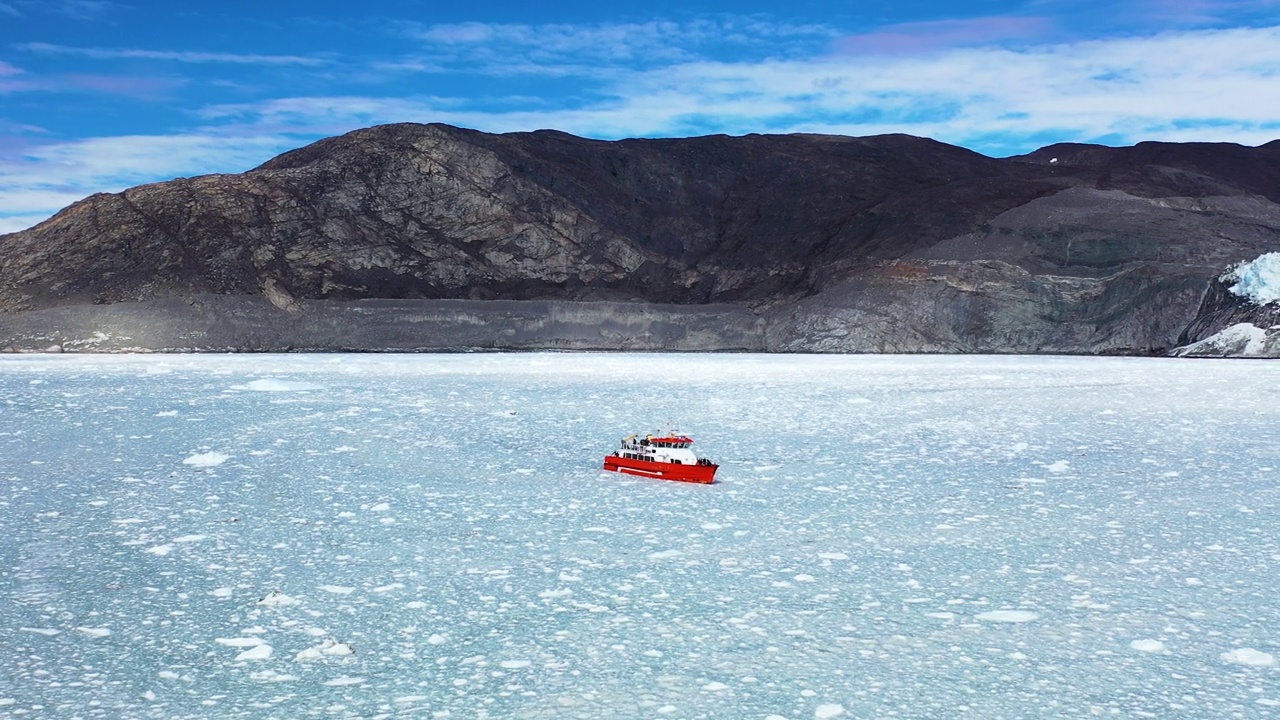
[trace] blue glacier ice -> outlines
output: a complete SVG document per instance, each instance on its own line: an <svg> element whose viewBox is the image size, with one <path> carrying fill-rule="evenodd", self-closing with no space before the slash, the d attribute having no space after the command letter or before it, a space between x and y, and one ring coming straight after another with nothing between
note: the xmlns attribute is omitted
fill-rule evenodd
<svg viewBox="0 0 1280 720"><path fill-rule="evenodd" d="M1245 718L1280 716L1280 363L1239 361L1037 357L884 357L531 353L454 355L0 356L0 629L0 718L1078 718L1082 717ZM665 430L670 424L695 437L698 452L722 464L716 485L697 486L603 473L600 460L625 434Z"/></svg>

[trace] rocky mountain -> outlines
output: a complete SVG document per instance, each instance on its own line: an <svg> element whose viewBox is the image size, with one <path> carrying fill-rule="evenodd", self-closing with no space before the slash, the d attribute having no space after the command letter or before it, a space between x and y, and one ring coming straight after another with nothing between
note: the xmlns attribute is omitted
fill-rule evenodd
<svg viewBox="0 0 1280 720"><path fill-rule="evenodd" d="M1020 157L997 159L905 134L861 138L799 135L595 141L550 131L493 135L441 125L398 124L364 129L286 153L244 174L184 178L86 198L30 230L0 236L0 349L192 350L564 348L874 352L1018 352L1166 354L1247 322L1266 335L1278 321L1273 309L1232 294L1220 279L1232 266L1280 249L1280 141L1254 148L1228 144L1054 145Z"/></svg>

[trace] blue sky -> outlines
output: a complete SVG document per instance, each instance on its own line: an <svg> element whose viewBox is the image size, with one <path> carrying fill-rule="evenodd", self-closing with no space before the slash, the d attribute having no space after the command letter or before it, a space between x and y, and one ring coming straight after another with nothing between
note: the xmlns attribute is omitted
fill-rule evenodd
<svg viewBox="0 0 1280 720"><path fill-rule="evenodd" d="M25 228L86 195L179 176L241 171L316 139L383 122L444 122L496 132L552 128L596 138L802 132L860 135L897 132L928 136L999 157L1060 141L1126 144L1150 139L1231 141L1254 145L1280 137L1280 0L981 0L963 4L925 0L844 2L735 0L518 2L257 0L111 2L104 0L0 0L0 233Z"/></svg>

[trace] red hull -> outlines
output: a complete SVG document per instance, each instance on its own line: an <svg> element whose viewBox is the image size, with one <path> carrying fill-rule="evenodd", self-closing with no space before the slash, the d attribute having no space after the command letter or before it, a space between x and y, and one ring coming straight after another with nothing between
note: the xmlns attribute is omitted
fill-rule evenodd
<svg viewBox="0 0 1280 720"><path fill-rule="evenodd" d="M710 484L714 482L714 476L719 466L714 464L688 464L657 462L620 457L616 455L609 455L604 458L604 470L651 478L703 484Z"/></svg>

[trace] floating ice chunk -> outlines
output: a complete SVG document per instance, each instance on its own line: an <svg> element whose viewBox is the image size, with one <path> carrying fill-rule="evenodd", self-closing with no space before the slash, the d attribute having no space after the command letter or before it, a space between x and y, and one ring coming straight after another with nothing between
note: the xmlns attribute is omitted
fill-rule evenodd
<svg viewBox="0 0 1280 720"><path fill-rule="evenodd" d="M215 638L215 643L231 647L253 647L264 644L260 638L254 637L237 637L233 638Z"/></svg>
<svg viewBox="0 0 1280 720"><path fill-rule="evenodd" d="M56 629L46 628L22 627L18 629L23 632L29 632L49 637L57 635L61 633L61 631Z"/></svg>
<svg viewBox="0 0 1280 720"><path fill-rule="evenodd" d="M164 411L156 412L155 417L173 417L179 414L177 410L168 410Z"/></svg>
<svg viewBox="0 0 1280 720"><path fill-rule="evenodd" d="M373 592L378 593L384 593L402 589L405 587L403 583L396 582L373 588Z"/></svg>
<svg viewBox="0 0 1280 720"><path fill-rule="evenodd" d="M1276 658L1271 654L1251 648L1240 648L1221 653L1220 657L1224 661L1229 663L1260 667L1276 666Z"/></svg>
<svg viewBox="0 0 1280 720"><path fill-rule="evenodd" d="M344 686L360 684L364 683L366 679L358 677L343 676L324 682L323 685L328 686Z"/></svg>
<svg viewBox="0 0 1280 720"><path fill-rule="evenodd" d="M197 534L190 535L186 535L178 537L173 540L174 543L188 543L201 541L206 539L207 535Z"/></svg>
<svg viewBox="0 0 1280 720"><path fill-rule="evenodd" d="M544 599L552 599L570 596L574 593L572 590L565 588L542 591L538 593L538 597Z"/></svg>
<svg viewBox="0 0 1280 720"><path fill-rule="evenodd" d="M708 683L701 688L704 690L714 692L718 692L728 690L729 686L721 682L717 682L713 681Z"/></svg>
<svg viewBox="0 0 1280 720"><path fill-rule="evenodd" d="M445 636L438 634L433 634L428 637L427 643L433 645L439 645L444 644L446 640Z"/></svg>
<svg viewBox="0 0 1280 720"><path fill-rule="evenodd" d="M283 606L294 605L298 603L296 599L285 594L277 590L273 590L264 597L258 600L257 604L268 606Z"/></svg>
<svg viewBox="0 0 1280 720"><path fill-rule="evenodd" d="M320 659L327 656L347 656L355 654L354 648L350 645L346 643L340 643L332 639L327 639L319 645L301 651L295 655L295 660L302 661Z"/></svg>
<svg viewBox="0 0 1280 720"><path fill-rule="evenodd" d="M499 663L500 667L507 669L516 669L527 668L532 664L531 661L525 660L506 660Z"/></svg>
<svg viewBox="0 0 1280 720"><path fill-rule="evenodd" d="M152 547L147 549L146 552L159 556L165 556L171 553L174 548L174 544L163 544L161 545Z"/></svg>
<svg viewBox="0 0 1280 720"><path fill-rule="evenodd" d="M356 589L350 586L328 585L321 585L318 589L329 593L343 595L351 594Z"/></svg>
<svg viewBox="0 0 1280 720"><path fill-rule="evenodd" d="M1070 463L1064 460L1060 460L1050 464L1044 465L1044 469L1049 472L1058 474L1068 472L1070 469Z"/></svg>
<svg viewBox="0 0 1280 720"><path fill-rule="evenodd" d="M829 703L819 705L814 712L814 716L816 720L827 720L844 715L845 709L842 705L838 704Z"/></svg>
<svg viewBox="0 0 1280 720"><path fill-rule="evenodd" d="M1039 615L1035 612L1016 610L998 610L980 613L974 617L975 619L994 622L1021 623L1033 621L1038 619Z"/></svg>
<svg viewBox="0 0 1280 720"><path fill-rule="evenodd" d="M233 593L233 589L229 587L220 587L210 591L210 594L215 597L222 598L227 598L231 597Z"/></svg>
<svg viewBox="0 0 1280 720"><path fill-rule="evenodd" d="M940 611L938 612L933 612L925 613L925 616L936 619L951 620L955 618L955 614L947 611Z"/></svg>
<svg viewBox="0 0 1280 720"><path fill-rule="evenodd" d="M1162 653L1166 652L1166 647L1164 643L1158 640L1152 639L1140 639L1133 641L1129 644L1130 648L1141 652L1150 653Z"/></svg>
<svg viewBox="0 0 1280 720"><path fill-rule="evenodd" d="M817 554L819 559L836 561L848 559L848 555L842 552L821 552Z"/></svg>
<svg viewBox="0 0 1280 720"><path fill-rule="evenodd" d="M100 628L78 627L75 629L87 636L94 638L99 638L108 636L112 634L111 630L107 628Z"/></svg>
<svg viewBox="0 0 1280 720"><path fill-rule="evenodd" d="M373 512L383 512L388 511L390 507L389 503L384 502L376 504L370 507L369 510Z"/></svg>
<svg viewBox="0 0 1280 720"><path fill-rule="evenodd" d="M808 583L815 582L816 578L814 576L807 574L799 574L795 575L793 579L798 582L803 582Z"/></svg>
<svg viewBox="0 0 1280 720"><path fill-rule="evenodd" d="M301 381L293 381L267 378L250 381L243 385L234 385L229 389L236 390L245 390L259 392L300 392L322 390L324 386Z"/></svg>
<svg viewBox="0 0 1280 720"><path fill-rule="evenodd" d="M648 558L656 560L673 558L683 556L684 552L674 549L661 551L649 554Z"/></svg>
<svg viewBox="0 0 1280 720"><path fill-rule="evenodd" d="M232 457L223 453L213 452L204 453L191 455L181 462L185 465L189 465L195 467L214 467L220 465Z"/></svg>
<svg viewBox="0 0 1280 720"><path fill-rule="evenodd" d="M267 644L263 643L254 646L238 654L235 659L237 661L250 661L265 660L271 657L273 653L273 647Z"/></svg>

